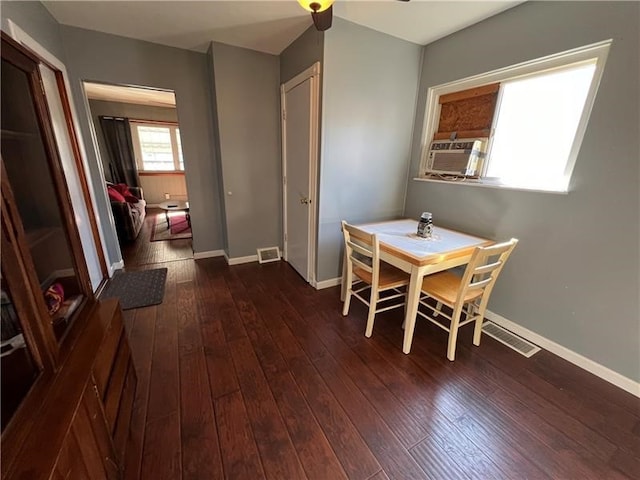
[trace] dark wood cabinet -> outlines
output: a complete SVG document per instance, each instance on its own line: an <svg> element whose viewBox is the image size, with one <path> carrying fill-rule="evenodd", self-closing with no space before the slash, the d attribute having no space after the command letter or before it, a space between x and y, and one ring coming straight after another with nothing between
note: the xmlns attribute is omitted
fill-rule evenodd
<svg viewBox="0 0 640 480"><path fill-rule="evenodd" d="M0 162L1 266L0 286L1 328L0 350L2 423L1 472L2 479L103 479L120 479L126 449L136 378L119 305L116 301L97 302L93 291L39 72L40 59L2 33L1 58L1 158Z"/></svg>

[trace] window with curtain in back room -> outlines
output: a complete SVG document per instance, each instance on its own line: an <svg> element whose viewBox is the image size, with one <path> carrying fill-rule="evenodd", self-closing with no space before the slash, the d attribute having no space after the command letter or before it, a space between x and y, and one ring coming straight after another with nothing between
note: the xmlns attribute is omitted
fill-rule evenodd
<svg viewBox="0 0 640 480"><path fill-rule="evenodd" d="M431 88L428 93L422 157L419 178L475 183L489 186L563 192L568 190L569 182L595 97L611 41L607 41ZM460 175L444 174L434 169L432 141L454 139L482 139L481 165L472 179L462 171Z"/></svg>
<svg viewBox="0 0 640 480"><path fill-rule="evenodd" d="M148 172L161 172L184 171L184 166L180 134L177 124L169 124L151 123L136 121L131 121L131 129L137 165L139 171Z"/></svg>

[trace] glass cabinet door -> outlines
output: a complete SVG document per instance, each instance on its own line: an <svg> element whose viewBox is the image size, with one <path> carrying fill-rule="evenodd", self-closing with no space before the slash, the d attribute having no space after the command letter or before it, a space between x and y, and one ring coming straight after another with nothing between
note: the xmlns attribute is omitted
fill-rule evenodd
<svg viewBox="0 0 640 480"><path fill-rule="evenodd" d="M49 321L58 340L62 338L74 319L74 315L85 298L61 205L65 200L60 191L60 184L55 181L55 164L52 160L51 142L46 143L48 132L42 128L42 109L39 118L33 93L33 82L37 75L35 62L30 72L24 65L17 66L5 59L3 54L1 69L1 151L4 170L9 186L7 196L11 198L19 219L12 219L21 223L24 234L22 238L28 250L49 316Z"/></svg>
<svg viewBox="0 0 640 480"><path fill-rule="evenodd" d="M4 275L0 280L1 284L0 295L0 378L1 426L3 431L24 398L38 377L39 369L26 342L24 332L10 293L4 282Z"/></svg>

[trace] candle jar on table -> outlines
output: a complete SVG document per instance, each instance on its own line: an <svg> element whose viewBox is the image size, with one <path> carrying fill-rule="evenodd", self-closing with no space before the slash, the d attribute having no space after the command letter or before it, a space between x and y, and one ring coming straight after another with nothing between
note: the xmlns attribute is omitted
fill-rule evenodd
<svg viewBox="0 0 640 480"><path fill-rule="evenodd" d="M424 238L431 238L433 232L433 228L432 215L430 212L423 212L419 221L417 231L417 236Z"/></svg>

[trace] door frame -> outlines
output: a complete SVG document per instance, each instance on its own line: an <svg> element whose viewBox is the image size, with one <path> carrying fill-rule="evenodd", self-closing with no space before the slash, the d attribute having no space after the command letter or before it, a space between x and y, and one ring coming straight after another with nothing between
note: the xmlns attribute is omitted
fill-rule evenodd
<svg viewBox="0 0 640 480"><path fill-rule="evenodd" d="M312 286L316 287L316 254L317 220L317 191L319 136L320 70L320 61L315 63L291 79L281 85L281 123L282 167L283 209L283 260L288 261L288 250L287 199L287 183L286 174L287 170L286 127L286 93L305 81L309 79L311 88L309 147L309 195L310 205L309 209L307 259L307 280Z"/></svg>

